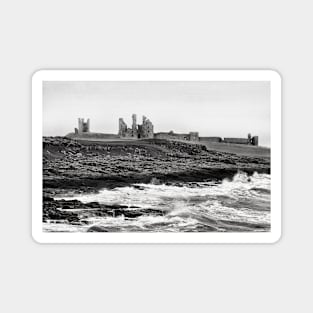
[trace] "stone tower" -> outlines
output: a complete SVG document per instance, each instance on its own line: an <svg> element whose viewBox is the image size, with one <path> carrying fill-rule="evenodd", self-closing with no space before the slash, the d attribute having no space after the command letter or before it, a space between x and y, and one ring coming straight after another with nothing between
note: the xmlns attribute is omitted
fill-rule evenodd
<svg viewBox="0 0 313 313"><path fill-rule="evenodd" d="M257 136L253 136L251 141L252 143L252 145L257 146L259 145L258 141L259 143L259 137Z"/></svg>
<svg viewBox="0 0 313 313"><path fill-rule="evenodd" d="M154 136L154 134L153 125L150 120L145 117L147 116L143 116L142 127L142 138L153 138Z"/></svg>
<svg viewBox="0 0 313 313"><path fill-rule="evenodd" d="M78 118L78 134L87 133L91 132L90 131L90 120L89 117L85 123L84 118Z"/></svg>
<svg viewBox="0 0 313 313"><path fill-rule="evenodd" d="M124 121L123 118L119 118L119 128L118 135L121 137L125 137L126 135L127 129L127 125Z"/></svg>
<svg viewBox="0 0 313 313"><path fill-rule="evenodd" d="M132 114L132 137L137 137L137 116L136 114Z"/></svg>
<svg viewBox="0 0 313 313"><path fill-rule="evenodd" d="M153 138L154 136L153 125L150 120L143 116L143 120L141 125L137 123L137 116L136 114L132 114L132 125L130 129L121 117L119 120L119 129L118 133L119 137L130 138L138 139L139 138Z"/></svg>

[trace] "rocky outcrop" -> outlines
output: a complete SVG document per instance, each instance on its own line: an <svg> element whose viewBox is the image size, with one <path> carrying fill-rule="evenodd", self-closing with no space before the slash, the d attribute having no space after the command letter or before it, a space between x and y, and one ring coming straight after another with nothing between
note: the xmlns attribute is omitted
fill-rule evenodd
<svg viewBox="0 0 313 313"><path fill-rule="evenodd" d="M144 209L137 207L130 207L123 205L111 205L101 204L97 202L83 203L77 200L56 200L51 197L43 196L43 222L50 222L48 221L67 223L74 225L76 225L88 223L88 218L93 217L115 217L122 216L129 219L136 218L143 215L164 215L163 210L149 209Z"/></svg>
<svg viewBox="0 0 313 313"><path fill-rule="evenodd" d="M252 174L254 171L266 173L270 173L270 158L245 156L223 152L208 150L204 145L164 140L155 140L103 142L79 141L61 137L44 137L43 142L43 184L46 195L55 195L72 189L76 192L89 192L103 188L114 188L140 182L148 183L155 179L162 183L215 180L231 177L239 170Z"/></svg>

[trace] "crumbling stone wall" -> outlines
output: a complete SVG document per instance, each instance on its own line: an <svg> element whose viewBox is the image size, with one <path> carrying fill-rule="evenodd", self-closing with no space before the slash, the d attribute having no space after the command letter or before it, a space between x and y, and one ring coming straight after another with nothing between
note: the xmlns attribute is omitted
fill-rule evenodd
<svg viewBox="0 0 313 313"><path fill-rule="evenodd" d="M253 137L249 134L247 138L231 138L213 137L199 137L199 136L198 132L190 132L189 134L179 133L175 133L172 131L168 132L162 132L156 133L154 134L154 138L158 139L177 140L196 141L205 142L222 142L227 143L253 145L258 146L258 136L253 136Z"/></svg>
<svg viewBox="0 0 313 313"><path fill-rule="evenodd" d="M136 114L132 114L132 128L128 128L127 125L121 117L119 120L119 130L118 135L123 138L152 138L154 137L154 133L153 126L152 122L144 116L143 117L143 121L141 125L137 125L137 118Z"/></svg>
<svg viewBox="0 0 313 313"><path fill-rule="evenodd" d="M124 121L123 118L119 118L119 128L118 135L121 137L125 137L126 135L127 129L127 125Z"/></svg>
<svg viewBox="0 0 313 313"><path fill-rule="evenodd" d="M179 134L172 131L168 132L162 132L156 133L154 134L154 138L159 139L166 139L171 140L169 139L184 140L189 140L189 134L185 134L181 133Z"/></svg>
<svg viewBox="0 0 313 313"><path fill-rule="evenodd" d="M251 144L257 146L258 146L258 136L253 136L251 140Z"/></svg>
<svg viewBox="0 0 313 313"><path fill-rule="evenodd" d="M253 145L258 146L258 136L253 136L253 138L249 132L247 138L226 138L222 139L221 137L199 137L199 132L181 133L174 133L173 131L165 132L154 133L154 127L151 121L144 116L143 117L141 125L137 125L137 115L133 113L132 118L132 126L130 129L122 118L119 118L118 129L118 136L121 138L151 138L173 140L199 141L204 142L222 142L227 143L242 144ZM78 118L78 128L75 128L75 134L78 135L90 133L90 121L89 117L85 123L84 118Z"/></svg>
<svg viewBox="0 0 313 313"><path fill-rule="evenodd" d="M137 116L138 115L134 114L132 116L132 134L131 134L134 138L138 137L137 124Z"/></svg>
<svg viewBox="0 0 313 313"><path fill-rule="evenodd" d="M199 133L197 132L190 132L189 134L185 133L175 133L172 131L168 131L170 132L162 132L156 133L154 134L154 138L159 139L168 139L192 141L199 141Z"/></svg>
<svg viewBox="0 0 313 313"><path fill-rule="evenodd" d="M223 142L227 143L242 144L248 144L250 143L249 140L250 139L244 138L224 138Z"/></svg>
<svg viewBox="0 0 313 313"><path fill-rule="evenodd" d="M77 133L80 134L85 133L89 133L90 131L90 121L89 117L85 123L84 118L78 118L78 126ZM76 134L76 130L75 128L75 132Z"/></svg>
<svg viewBox="0 0 313 313"><path fill-rule="evenodd" d="M199 133L197 132L190 132L189 135L189 140L192 141L199 141Z"/></svg>
<svg viewBox="0 0 313 313"><path fill-rule="evenodd" d="M199 137L200 142L222 142L223 139L220 137Z"/></svg>
<svg viewBox="0 0 313 313"><path fill-rule="evenodd" d="M249 133L247 138L224 138L223 142L227 143L242 144L253 145L258 146L258 136L254 136L252 137L250 133Z"/></svg>
<svg viewBox="0 0 313 313"><path fill-rule="evenodd" d="M153 125L151 121L144 116L143 115L143 120L141 129L142 133L142 138L153 138L154 136Z"/></svg>

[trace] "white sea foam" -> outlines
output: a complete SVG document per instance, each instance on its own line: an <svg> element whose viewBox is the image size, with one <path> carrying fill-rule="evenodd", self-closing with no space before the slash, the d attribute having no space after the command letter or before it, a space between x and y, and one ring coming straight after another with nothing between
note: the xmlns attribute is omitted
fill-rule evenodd
<svg viewBox="0 0 313 313"><path fill-rule="evenodd" d="M164 210L164 216L143 215L133 219L129 219L122 217L102 217L89 219L89 225L97 225L102 226L110 231L218 231L265 231L270 229L270 175L256 173L249 177L244 173L240 172L234 176L232 180L225 179L220 183L203 182L199 183L187 183L180 186L145 184L136 184L132 186L117 188L110 190L104 189L96 193L61 198L69 200L76 199L85 203L94 201L108 205L125 205L129 207L138 207L142 209L153 209ZM61 226L50 224L50 229ZM128 208L134 210L138 208ZM80 229L84 231L86 227Z"/></svg>

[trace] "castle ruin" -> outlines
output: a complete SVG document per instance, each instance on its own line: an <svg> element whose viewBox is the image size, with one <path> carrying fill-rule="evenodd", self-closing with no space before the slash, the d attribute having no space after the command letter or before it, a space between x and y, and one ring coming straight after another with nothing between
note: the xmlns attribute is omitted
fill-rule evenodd
<svg viewBox="0 0 313 313"><path fill-rule="evenodd" d="M199 134L198 132L180 133L175 133L172 130L168 132L162 132L156 133L154 134L154 138L159 139L185 140L190 141L199 141L200 139Z"/></svg>
<svg viewBox="0 0 313 313"><path fill-rule="evenodd" d="M79 134L88 133L90 132L90 121L89 117L85 123L84 118L78 118L78 128L75 128L75 134Z"/></svg>
<svg viewBox="0 0 313 313"><path fill-rule="evenodd" d="M90 118L85 123L84 118L78 118L78 128L75 128L75 135L80 136L84 135L89 137L93 137L109 139L116 139L120 138L131 139L153 139L180 140L207 143L211 142L214 143L239 144L258 146L258 136L254 136L252 137L250 133L246 138L220 137L200 137L198 132L180 133L175 133L174 131L154 133L154 127L152 123L149 119L144 116L142 118L142 124L137 124L137 115L132 113L132 123L131 127L128 127L123 118L119 118L118 127L118 134L112 134L94 133L90 132Z"/></svg>
<svg viewBox="0 0 313 313"><path fill-rule="evenodd" d="M119 118L119 127L118 136L121 138L134 138L138 139L143 138L154 138L154 134L153 125L151 121L144 116L143 115L142 124L137 124L137 115L133 113L132 118L132 127L128 128L126 123L124 122L123 118Z"/></svg>

